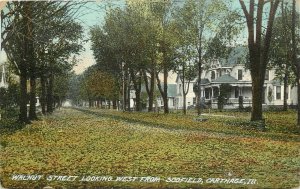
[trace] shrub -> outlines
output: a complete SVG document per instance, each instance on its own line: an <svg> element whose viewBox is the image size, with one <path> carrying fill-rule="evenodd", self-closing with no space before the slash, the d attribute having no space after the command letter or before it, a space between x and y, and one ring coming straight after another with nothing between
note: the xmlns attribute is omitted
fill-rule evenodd
<svg viewBox="0 0 300 189"><path fill-rule="evenodd" d="M6 133L14 132L15 131L23 128L25 125L16 121L15 119L3 119L1 120L0 121L0 132L1 134Z"/></svg>
<svg viewBox="0 0 300 189"><path fill-rule="evenodd" d="M255 121L243 120L239 120L235 119L237 120L227 120L225 123L230 126L244 127L250 129L256 129L264 131L266 131L266 126L265 121L264 119L260 121Z"/></svg>

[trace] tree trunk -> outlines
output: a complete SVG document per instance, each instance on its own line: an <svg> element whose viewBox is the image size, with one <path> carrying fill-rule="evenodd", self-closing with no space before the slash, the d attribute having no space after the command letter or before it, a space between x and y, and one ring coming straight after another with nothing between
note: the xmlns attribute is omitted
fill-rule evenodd
<svg viewBox="0 0 300 189"><path fill-rule="evenodd" d="M262 96L263 86L261 84L259 76L255 77L252 77L252 108L251 121L263 120L262 113Z"/></svg>
<svg viewBox="0 0 300 189"><path fill-rule="evenodd" d="M112 105L114 110L117 109L117 100L114 99L113 101L113 105Z"/></svg>
<svg viewBox="0 0 300 189"><path fill-rule="evenodd" d="M36 71L36 63L34 59L34 55L33 38L33 24L31 19L28 19L28 25L27 27L29 40L28 38L28 46L27 59L30 66L29 65L30 83L30 100L29 119L31 120L35 120L37 119L36 110L36 75L35 77ZM28 6L27 16L30 18L32 18L31 2Z"/></svg>
<svg viewBox="0 0 300 189"><path fill-rule="evenodd" d="M288 87L288 76L287 69L285 70L284 83L284 98L283 107L283 111L287 111L288 107L287 106L287 101L288 95L287 91Z"/></svg>
<svg viewBox="0 0 300 189"><path fill-rule="evenodd" d="M149 104L148 111L151 112L153 111L154 97L155 79L155 72L153 69L151 72L150 78L151 76L150 81L150 88L148 96L149 96L148 103Z"/></svg>
<svg viewBox="0 0 300 189"><path fill-rule="evenodd" d="M127 86L128 88L127 83L128 83L127 80L128 74L127 69L124 74L123 81L123 102L122 107L123 111L126 111L127 103L128 103L127 98L128 100L127 93L128 95L127 90Z"/></svg>
<svg viewBox="0 0 300 189"><path fill-rule="evenodd" d="M296 33L296 0L293 0L292 23L291 27L292 35L292 42L293 52L292 56L294 64L296 68L296 75L298 87L297 91L298 95L298 103L297 107L298 111L298 117L297 124L300 131L300 59L299 57L297 61L297 50Z"/></svg>
<svg viewBox="0 0 300 189"><path fill-rule="evenodd" d="M197 100L197 112L198 116L201 115L202 111L201 104L201 83L202 67L202 58L201 53L202 55L202 51L200 48L198 51L198 60L199 58L198 63L198 85Z"/></svg>
<svg viewBox="0 0 300 189"><path fill-rule="evenodd" d="M130 81L130 76L128 72L127 85L127 111L131 111L131 104L130 99L131 101L130 90L131 88L130 83L131 79Z"/></svg>
<svg viewBox="0 0 300 189"><path fill-rule="evenodd" d="M92 101L93 100L89 99L89 108L92 108Z"/></svg>
<svg viewBox="0 0 300 189"><path fill-rule="evenodd" d="M34 74L33 73L33 76L31 72L30 81L30 101L29 118L31 120L37 120L36 109L36 82Z"/></svg>
<svg viewBox="0 0 300 189"><path fill-rule="evenodd" d="M249 1L249 9L248 11L243 0L239 0L241 6L245 16L247 24L248 32L248 43L250 63L250 69L252 81L252 106L251 121L258 121L263 119L262 112L262 99L264 80L266 70L268 61L268 56L272 34L274 18L279 4L280 0L277 0L270 2L269 16L268 20L265 34L263 34L263 12L265 3L263 0L259 0L256 7L254 0ZM254 15L255 9L257 13L255 17Z"/></svg>
<svg viewBox="0 0 300 189"><path fill-rule="evenodd" d="M136 94L136 111L141 111L142 109L141 98L141 94L142 78L142 73L141 71L138 79L138 81L137 85L138 83Z"/></svg>
<svg viewBox="0 0 300 189"><path fill-rule="evenodd" d="M289 49L288 38L285 38L285 48L287 52L286 53L286 60L287 62L285 63L284 84L284 96L283 107L283 111L287 111L287 101L288 93L287 95L288 79L288 67L289 63L288 62L290 61L290 57L289 53L287 49ZM288 19L286 14L284 10L284 4L282 1L281 6L282 16L282 25L285 26L286 26L286 20ZM283 36L287 36L287 33L285 29L284 32L282 34Z"/></svg>
<svg viewBox="0 0 300 189"><path fill-rule="evenodd" d="M166 96L164 94L164 91L162 87L161 82L159 78L158 72L155 73L155 74L157 85L158 88L161 95L162 99L165 99L162 97ZM157 99L157 95L155 93L155 102L156 100L155 105L155 109L157 112L158 108Z"/></svg>
<svg viewBox="0 0 300 189"><path fill-rule="evenodd" d="M297 124L300 128L300 65L298 65L298 70L297 68L298 74L298 78L297 76L298 83L297 89L298 88L297 90L298 94L298 103L297 108L298 106L297 110L298 108L298 119ZM298 60L299 61L300 63L300 60ZM300 64L299 62L298 64Z"/></svg>
<svg viewBox="0 0 300 189"><path fill-rule="evenodd" d="M51 113L49 114L53 113L53 84L54 80L53 82L54 78L53 73L50 73L48 84L47 89L47 113Z"/></svg>
<svg viewBox="0 0 300 189"><path fill-rule="evenodd" d="M29 66L28 55L29 55L31 50L29 46L28 47L29 41L29 29L28 25L31 19L27 16L25 16L23 20L24 34L22 37L23 46L24 50L22 54L22 59L20 63L20 110L19 121L22 123L29 123L29 121L27 117L27 104L28 100L27 93L27 66ZM28 14L30 5L28 3L24 3L24 14Z"/></svg>
<svg viewBox="0 0 300 189"><path fill-rule="evenodd" d="M42 114L45 115L46 113L46 81L44 76L42 75L40 79L42 80L40 80L41 86L41 96L40 101L42 110Z"/></svg>
<svg viewBox="0 0 300 189"><path fill-rule="evenodd" d="M183 92L183 113L185 116L187 112L186 101L186 96Z"/></svg>
<svg viewBox="0 0 300 189"><path fill-rule="evenodd" d="M137 111L141 111L141 85L142 73L140 72L137 73L140 74L136 77L133 70L131 68L130 75L131 73L131 78L133 82L135 91L136 98L135 101L135 110Z"/></svg>
<svg viewBox="0 0 300 189"><path fill-rule="evenodd" d="M154 93L155 77L155 73L153 69L152 68L150 75L150 87L149 84L146 72L144 71L143 73L145 86L148 96L148 112L152 112L153 110L154 97Z"/></svg>
<svg viewBox="0 0 300 189"><path fill-rule="evenodd" d="M182 83L182 87L183 101L183 114L186 115L186 100L185 85L185 67L183 64L182 69L182 80L181 78ZM180 75L179 76L180 78Z"/></svg>
<svg viewBox="0 0 300 189"><path fill-rule="evenodd" d="M30 70L30 101L29 118L31 120L37 120L36 109L36 84L35 67L35 61L33 60L31 61Z"/></svg>
<svg viewBox="0 0 300 189"><path fill-rule="evenodd" d="M199 42L197 50L198 56L198 91L196 97L197 95L197 112L198 116L200 116L202 112L201 103L201 85L202 69L202 46L203 46L202 42L204 26L203 25L200 27L199 36Z"/></svg>
<svg viewBox="0 0 300 189"><path fill-rule="evenodd" d="M135 92L136 96L136 108L135 106L136 111L141 111L141 89L137 89Z"/></svg>
<svg viewBox="0 0 300 189"><path fill-rule="evenodd" d="M22 123L28 123L29 121L27 117L27 79L26 70L24 70L20 69L21 74L20 75L20 110L19 121Z"/></svg>
<svg viewBox="0 0 300 189"><path fill-rule="evenodd" d="M167 66L166 64L168 63L165 63L164 68L164 92L162 98L163 96L164 109L164 113L167 114L169 113L168 100L168 71Z"/></svg>

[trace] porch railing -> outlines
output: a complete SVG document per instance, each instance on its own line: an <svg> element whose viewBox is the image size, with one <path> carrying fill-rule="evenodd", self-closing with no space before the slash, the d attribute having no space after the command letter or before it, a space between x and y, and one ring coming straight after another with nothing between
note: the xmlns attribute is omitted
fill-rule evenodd
<svg viewBox="0 0 300 189"><path fill-rule="evenodd" d="M225 104L239 104L239 98L225 98ZM205 102L208 103L216 104L218 103L218 99L217 98L214 98L210 99L205 99ZM250 98L244 98L243 100L243 104L252 104L252 99Z"/></svg>

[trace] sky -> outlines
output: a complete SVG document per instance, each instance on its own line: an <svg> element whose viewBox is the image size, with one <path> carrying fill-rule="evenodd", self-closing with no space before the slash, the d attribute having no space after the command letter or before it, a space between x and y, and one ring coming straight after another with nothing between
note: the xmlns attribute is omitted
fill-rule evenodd
<svg viewBox="0 0 300 189"><path fill-rule="evenodd" d="M86 7L81 10L86 11L89 13L84 16L80 19L84 22L83 25L85 28L85 32L87 37L88 37L88 33L89 27L96 25L100 25L104 24L105 12L105 8L106 8L108 4L109 1L112 5L116 6L120 6L124 5L124 1L122 0L96 0L93 2L89 3ZM89 42L85 44L85 52L83 52L79 58L80 59L80 63L76 66L74 68L75 73L79 74L83 72L86 68L96 63L93 57L93 53L90 49L91 47L91 43ZM240 5L238 0L233 0L233 8L240 8ZM300 0L296 0L298 1L297 3L299 7L300 5ZM247 0L244 1L247 2ZM242 36L245 37L247 36Z"/></svg>
<svg viewBox="0 0 300 189"><path fill-rule="evenodd" d="M124 6L124 0L92 0L94 1L89 1L85 6L80 9L80 16L75 20L78 21L84 28L84 35L85 40L90 38L89 37L89 28L95 25L103 25L106 13L105 13L108 6L108 5L117 6ZM91 48L91 42L88 40L84 45L85 50L81 52L81 53L78 57L79 62L78 63L74 68L75 73L78 74L82 73L85 69L94 64L95 64L95 62ZM6 55L4 51L0 51L0 64L1 64L6 61ZM233 0L234 4L232 5L236 8L240 8L239 1L237 0ZM4 4L4 0L0 0L0 7L1 9ZM300 10L300 0L297 0L298 7Z"/></svg>
<svg viewBox="0 0 300 189"><path fill-rule="evenodd" d="M95 0L95 1L87 3L86 6L82 7L81 10L83 16L76 20L84 27L85 37L85 39L89 39L89 31L90 27L97 25L103 26L106 14L106 9L107 9L109 5L114 6L120 6L124 5L123 1L121 0L105 1ZM78 74L82 73L85 69L94 64L95 64L95 62L91 48L91 42L89 41L84 44L85 51L81 53L79 57L78 56L79 61L78 65L74 67L74 70L76 74Z"/></svg>

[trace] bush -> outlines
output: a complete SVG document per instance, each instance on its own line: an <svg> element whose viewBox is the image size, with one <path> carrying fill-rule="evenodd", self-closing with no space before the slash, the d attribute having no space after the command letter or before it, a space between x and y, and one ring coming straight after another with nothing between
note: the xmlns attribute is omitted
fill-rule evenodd
<svg viewBox="0 0 300 189"><path fill-rule="evenodd" d="M252 108L251 106L247 106L249 107L244 107L240 110L246 112L251 112Z"/></svg>
<svg viewBox="0 0 300 189"><path fill-rule="evenodd" d="M3 118L11 119L12 118L16 118L18 117L18 113L19 113L17 109L12 107L8 107L10 108L7 108L3 110L2 110L1 114Z"/></svg>
<svg viewBox="0 0 300 189"><path fill-rule="evenodd" d="M274 112L278 112L282 111L283 107L283 106L270 105L267 110L268 111Z"/></svg>
<svg viewBox="0 0 300 189"><path fill-rule="evenodd" d="M14 132L15 131L23 128L25 125L16 121L15 119L3 119L1 120L0 121L0 132L1 134L6 133Z"/></svg>
<svg viewBox="0 0 300 189"><path fill-rule="evenodd" d="M225 122L227 125L231 126L244 127L250 129L257 129L259 130L266 131L266 126L265 121L264 119L260 121L256 121L240 120L229 120Z"/></svg>

